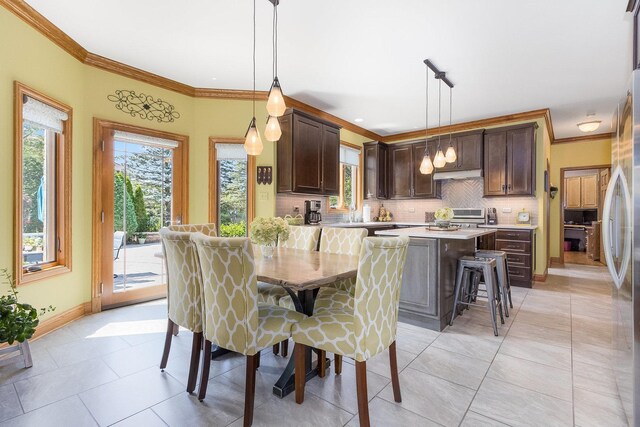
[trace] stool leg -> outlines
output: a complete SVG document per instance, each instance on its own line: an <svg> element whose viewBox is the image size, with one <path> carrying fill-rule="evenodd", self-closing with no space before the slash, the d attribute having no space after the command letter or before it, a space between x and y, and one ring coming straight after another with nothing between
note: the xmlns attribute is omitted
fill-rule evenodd
<svg viewBox="0 0 640 427"><path fill-rule="evenodd" d="M497 275L495 271L494 269L494 283L495 285L494 292L496 296L496 304L498 308L498 312L500 316L501 322L501 324L504 324L505 322L503 314L503 308L504 310L505 311L507 310L506 305L503 306L501 293L502 289L498 281Z"/></svg>
<svg viewBox="0 0 640 427"><path fill-rule="evenodd" d="M454 290L454 301L451 318L449 323L450 327L452 325L457 313L457 309L458 303L460 299L460 294L462 290L463 277L466 270L462 267L460 262L458 262L458 267L456 276L456 280Z"/></svg>
<svg viewBox="0 0 640 427"><path fill-rule="evenodd" d="M506 283L508 291L508 296L509 304L510 308L513 308L511 293L510 278L508 267L508 259L505 258L505 267ZM505 300L505 305L506 303L506 298Z"/></svg>
<svg viewBox="0 0 640 427"><path fill-rule="evenodd" d="M492 269L489 265L483 268L484 272L488 303L493 328L495 337L499 335L497 327L496 314L496 302L494 292L495 287L494 278L492 273Z"/></svg>
<svg viewBox="0 0 640 427"><path fill-rule="evenodd" d="M508 287L507 285L505 261L502 257L498 257L500 258L496 258L496 271L498 279L498 283L499 289L501 293L501 298L505 316L509 318L509 311L506 302L508 299Z"/></svg>

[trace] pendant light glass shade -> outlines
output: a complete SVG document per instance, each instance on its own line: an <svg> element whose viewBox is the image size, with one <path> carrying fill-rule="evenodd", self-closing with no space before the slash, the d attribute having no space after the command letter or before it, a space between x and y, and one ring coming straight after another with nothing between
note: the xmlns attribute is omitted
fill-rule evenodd
<svg viewBox="0 0 640 427"><path fill-rule="evenodd" d="M446 164L446 159L444 154L442 150L440 149L439 149L434 157L433 164L436 168L441 168L445 166Z"/></svg>
<svg viewBox="0 0 640 427"><path fill-rule="evenodd" d="M456 161L457 160L457 156L454 147L451 145L450 145L447 150L445 154L445 159L447 163L452 163Z"/></svg>
<svg viewBox="0 0 640 427"><path fill-rule="evenodd" d="M273 116L269 116L266 126L265 133L265 139L268 141L275 142L279 140L282 134L281 127L280 127L278 118Z"/></svg>
<svg viewBox="0 0 640 427"><path fill-rule="evenodd" d="M277 117L284 115L286 108L280 84L277 77L275 77L269 93L267 104L266 108L270 116Z"/></svg>
<svg viewBox="0 0 640 427"><path fill-rule="evenodd" d="M263 150L263 144L259 133L256 127L255 117L253 117L249 127L246 133L245 138L244 148L248 155L257 156L261 154Z"/></svg>
<svg viewBox="0 0 640 427"><path fill-rule="evenodd" d="M422 175L423 174L430 174L434 171L434 166L432 162L428 153L425 153L424 157L423 158L419 169Z"/></svg>

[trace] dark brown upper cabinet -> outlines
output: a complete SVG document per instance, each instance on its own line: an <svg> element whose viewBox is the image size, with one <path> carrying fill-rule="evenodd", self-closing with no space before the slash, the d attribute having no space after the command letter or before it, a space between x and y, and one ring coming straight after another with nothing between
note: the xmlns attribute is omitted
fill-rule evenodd
<svg viewBox="0 0 640 427"><path fill-rule="evenodd" d="M449 135L441 136L441 148L445 154L450 144L455 148L457 158L455 162L448 163L442 168L438 168L436 172L442 172L465 171L482 169L483 165L483 130L468 132L453 134L450 141ZM430 154L434 157L437 147L437 138L432 138L434 148Z"/></svg>
<svg viewBox="0 0 640 427"><path fill-rule="evenodd" d="M282 135L277 144L277 193L288 192L308 194L333 195L339 195L339 157L340 143L339 126L296 110L288 110L286 114L279 119L282 131Z"/></svg>
<svg viewBox="0 0 640 427"><path fill-rule="evenodd" d="M441 182L433 180L433 174L422 174L419 169L424 156L425 146L425 142L412 144L412 160L413 182L412 198L440 198ZM434 152L434 146L430 144L430 154Z"/></svg>
<svg viewBox="0 0 640 427"><path fill-rule="evenodd" d="M419 169L425 150L425 141L420 142L392 145L389 146L389 198L394 199L406 199L413 198L418 199L435 198L439 198L441 185L439 182L434 182L432 174L426 175L421 174ZM433 151L435 146L432 146L429 151Z"/></svg>
<svg viewBox="0 0 640 427"><path fill-rule="evenodd" d="M535 195L535 157L536 153L535 146L535 123L489 130L485 131L484 140L484 196L510 196Z"/></svg>
<svg viewBox="0 0 640 427"><path fill-rule="evenodd" d="M379 142L364 143L363 154L364 171L363 175L364 179L363 185L364 199L388 199L388 175L387 171L388 159L388 145Z"/></svg>

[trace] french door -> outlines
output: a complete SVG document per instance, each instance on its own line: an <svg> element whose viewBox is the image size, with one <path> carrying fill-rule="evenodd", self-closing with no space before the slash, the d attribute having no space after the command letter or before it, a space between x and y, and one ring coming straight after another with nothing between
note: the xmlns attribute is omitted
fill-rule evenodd
<svg viewBox="0 0 640 427"><path fill-rule="evenodd" d="M94 262L98 280L96 291L102 309L166 296L167 279L159 233L160 228L186 221L187 192L186 187L186 137L113 123L97 122L96 161L99 187L94 207L99 209L97 217L100 238L96 240L99 256Z"/></svg>

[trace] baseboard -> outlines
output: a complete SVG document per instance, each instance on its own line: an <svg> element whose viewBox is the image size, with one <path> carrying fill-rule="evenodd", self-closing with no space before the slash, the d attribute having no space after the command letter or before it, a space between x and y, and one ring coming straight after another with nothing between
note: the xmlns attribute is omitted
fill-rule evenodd
<svg viewBox="0 0 640 427"><path fill-rule="evenodd" d="M542 274L534 274L533 280L537 282L545 282L548 274L548 269L545 269L544 273Z"/></svg>
<svg viewBox="0 0 640 427"><path fill-rule="evenodd" d="M563 265L564 263L562 258L560 257L551 257L550 260L552 264L558 264Z"/></svg>
<svg viewBox="0 0 640 427"><path fill-rule="evenodd" d="M86 302L70 309L64 312L60 313L40 322L33 337L31 339L36 339L65 325L86 315L91 313L91 302Z"/></svg>

